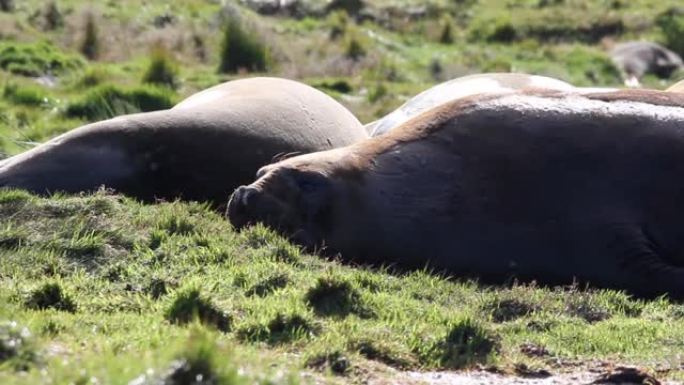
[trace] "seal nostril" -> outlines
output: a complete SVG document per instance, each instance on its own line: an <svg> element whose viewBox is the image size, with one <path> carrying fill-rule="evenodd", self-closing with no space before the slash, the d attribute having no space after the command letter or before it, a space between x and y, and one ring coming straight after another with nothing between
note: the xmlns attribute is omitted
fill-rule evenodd
<svg viewBox="0 0 684 385"><path fill-rule="evenodd" d="M240 204L241 206L246 207L250 205L253 201L258 192L255 188L247 186L241 186L236 189L232 196L231 201L235 201L236 204Z"/></svg>
<svg viewBox="0 0 684 385"><path fill-rule="evenodd" d="M240 228L245 226L249 221L249 208L254 205L254 199L258 193L258 192L255 188L247 186L241 186L236 189L230 198L227 209L227 216L229 220L235 227Z"/></svg>

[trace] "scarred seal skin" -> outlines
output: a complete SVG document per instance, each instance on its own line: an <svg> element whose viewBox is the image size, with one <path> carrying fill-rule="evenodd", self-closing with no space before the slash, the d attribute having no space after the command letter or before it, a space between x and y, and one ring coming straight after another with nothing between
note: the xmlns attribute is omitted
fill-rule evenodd
<svg viewBox="0 0 684 385"><path fill-rule="evenodd" d="M290 80L275 78L250 78L224 83L190 96L170 110L128 115L79 127L32 149L0 163L0 187L22 188L36 193L89 191L104 186L143 200L183 198L225 204L226 196L241 184L248 183L260 167L271 162L278 155L326 150L351 144L367 137L363 127L351 113L333 99L312 87Z"/></svg>
<svg viewBox="0 0 684 385"><path fill-rule="evenodd" d="M512 278L562 285L576 280L600 287L616 288L647 296L665 294L682 299L684 293L684 95L648 90L626 90L588 93L532 91L466 97L424 113L388 133L344 148L294 157L262 168L255 183L238 188L231 197L226 215L237 228L259 221L280 231L305 246L360 261L409 266L427 266L453 274L477 277L486 282L499 282Z"/></svg>

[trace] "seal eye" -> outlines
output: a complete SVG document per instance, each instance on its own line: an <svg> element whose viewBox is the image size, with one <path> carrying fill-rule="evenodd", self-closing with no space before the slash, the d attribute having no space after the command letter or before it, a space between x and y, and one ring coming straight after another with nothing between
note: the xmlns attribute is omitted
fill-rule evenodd
<svg viewBox="0 0 684 385"><path fill-rule="evenodd" d="M313 173L298 173L293 177L300 191L305 194L309 194L314 193L323 189L327 186L327 181L325 177L321 175Z"/></svg>
<svg viewBox="0 0 684 385"><path fill-rule="evenodd" d="M330 190L330 182L326 176L315 172L303 172L299 171L291 175L291 179L295 184L297 191L298 206L302 213L306 213L305 216L310 217L314 215L320 211L322 207L326 206L329 198Z"/></svg>

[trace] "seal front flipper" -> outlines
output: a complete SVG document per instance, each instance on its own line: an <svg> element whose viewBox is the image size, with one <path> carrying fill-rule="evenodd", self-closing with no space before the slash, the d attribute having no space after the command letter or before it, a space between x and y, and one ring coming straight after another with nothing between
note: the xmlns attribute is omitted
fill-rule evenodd
<svg viewBox="0 0 684 385"><path fill-rule="evenodd" d="M623 276L625 283L630 292L647 296L656 296L667 294L674 299L684 299L684 267L672 263L670 258L662 253L668 253L642 228L635 226L631 228L622 228L614 233L607 246L607 251L617 256L618 270Z"/></svg>

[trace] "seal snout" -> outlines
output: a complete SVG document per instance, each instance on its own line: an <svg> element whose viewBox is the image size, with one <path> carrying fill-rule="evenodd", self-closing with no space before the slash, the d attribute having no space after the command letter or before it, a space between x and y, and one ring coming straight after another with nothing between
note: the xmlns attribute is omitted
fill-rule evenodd
<svg viewBox="0 0 684 385"><path fill-rule="evenodd" d="M256 204L259 193L256 188L249 186L239 186L233 193L228 203L227 212L227 216L229 220L233 225L235 227L239 229L244 227L250 223L250 213Z"/></svg>

